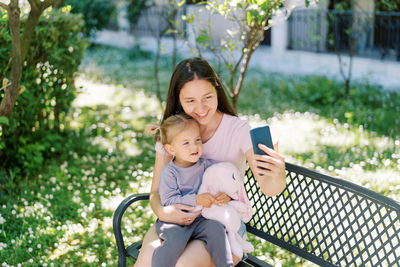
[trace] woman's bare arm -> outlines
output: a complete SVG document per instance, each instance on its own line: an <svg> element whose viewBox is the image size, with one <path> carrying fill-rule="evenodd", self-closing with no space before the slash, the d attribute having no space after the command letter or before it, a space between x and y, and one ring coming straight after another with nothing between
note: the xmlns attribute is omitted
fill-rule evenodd
<svg viewBox="0 0 400 267"><path fill-rule="evenodd" d="M163 207L161 203L159 192L159 180L160 174L163 169L168 163L172 158L171 156L163 154L156 152L155 163L154 167L153 176L150 193L150 205L155 214L159 217L160 214Z"/></svg>
<svg viewBox="0 0 400 267"><path fill-rule="evenodd" d="M269 148L264 145L259 145L259 148L269 155L255 155L252 148L246 152L246 158L259 186L264 194L268 196L274 196L282 192L286 186L285 158L278 153L278 145L274 143L274 150ZM261 167L265 169L261 169Z"/></svg>

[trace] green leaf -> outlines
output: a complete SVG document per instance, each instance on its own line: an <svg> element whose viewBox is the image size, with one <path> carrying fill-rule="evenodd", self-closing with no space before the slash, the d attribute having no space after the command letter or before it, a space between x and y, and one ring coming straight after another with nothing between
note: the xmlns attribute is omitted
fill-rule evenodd
<svg viewBox="0 0 400 267"><path fill-rule="evenodd" d="M209 41L210 39L208 35L200 35L196 38L196 42L199 43L204 43Z"/></svg>
<svg viewBox="0 0 400 267"><path fill-rule="evenodd" d="M178 4L178 8L180 8L184 5L182 4L185 4L186 1L184 0L180 1Z"/></svg>
<svg viewBox="0 0 400 267"><path fill-rule="evenodd" d="M9 125L9 121L7 117L1 116L0 117L0 125L3 124L7 125L8 126Z"/></svg>
<svg viewBox="0 0 400 267"><path fill-rule="evenodd" d="M194 14L190 14L192 15L186 16L182 15L182 20L184 20L188 23L191 24L189 23L193 23L194 19Z"/></svg>
<svg viewBox="0 0 400 267"><path fill-rule="evenodd" d="M252 17L252 16L250 11L247 11L247 24L250 25L251 25Z"/></svg>
<svg viewBox="0 0 400 267"><path fill-rule="evenodd" d="M177 33L177 31L172 29L168 29L166 32L166 34Z"/></svg>

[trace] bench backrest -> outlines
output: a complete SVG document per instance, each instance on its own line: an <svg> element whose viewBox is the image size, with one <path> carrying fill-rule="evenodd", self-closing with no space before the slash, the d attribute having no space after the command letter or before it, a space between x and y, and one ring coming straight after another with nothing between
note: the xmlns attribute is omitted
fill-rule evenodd
<svg viewBox="0 0 400 267"><path fill-rule="evenodd" d="M286 162L287 176L287 187L282 193L274 197L268 197L262 194L250 170L247 171L246 191L253 206L254 215L247 225L248 231L321 266L400 266L400 203L367 189L347 181L318 173Z"/></svg>

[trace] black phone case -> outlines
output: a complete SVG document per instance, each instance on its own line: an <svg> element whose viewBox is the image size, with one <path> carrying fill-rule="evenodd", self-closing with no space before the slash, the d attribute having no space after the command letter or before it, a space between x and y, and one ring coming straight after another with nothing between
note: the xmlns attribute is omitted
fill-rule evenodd
<svg viewBox="0 0 400 267"><path fill-rule="evenodd" d="M267 125L259 127L255 128L254 128L250 130L250 134L252 142L253 148L255 154L264 155L266 155L266 153L258 148L258 144L263 144L272 149L273 149L273 146L271 136L270 129L268 125Z"/></svg>

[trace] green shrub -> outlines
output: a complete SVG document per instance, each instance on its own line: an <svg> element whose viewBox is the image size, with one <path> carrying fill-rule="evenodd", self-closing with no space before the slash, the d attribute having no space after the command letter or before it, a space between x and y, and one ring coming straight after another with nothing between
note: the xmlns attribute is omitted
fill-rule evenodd
<svg viewBox="0 0 400 267"><path fill-rule="evenodd" d="M253 69L245 81L243 93L239 104L239 108L242 112L257 113L270 117L276 112L283 113L287 110L295 110L301 112L313 112L332 120L337 119L342 123L347 123L357 128L361 126L366 130L375 132L382 135L394 138L400 137L400 96L398 91L387 90L379 86L370 84L366 82L352 82L349 94L346 99L343 95L345 86L343 82L334 80L321 76L302 76L296 77L279 74L269 74L266 79L266 74ZM255 90L251 88L260 88Z"/></svg>
<svg viewBox="0 0 400 267"><path fill-rule="evenodd" d="M34 173L40 169L45 159L62 152L62 137L65 126L63 122L76 93L76 89L74 85L74 76L78 68L87 44L82 32L84 25L81 15L70 14L68 7L57 10L48 10L41 16L31 43L23 70L21 82L21 87L26 89L19 96L15 105L12 115L9 119L9 126L4 127L1 145L4 149L0 150L2 159L0 164L8 169L21 168L22 172L28 174ZM7 15L0 13L0 31L5 38L0 39L0 46L4 51L0 57L0 66L6 66L0 73L1 80L9 75L8 57L11 50L11 44L10 33L7 29ZM22 18L22 27L27 18ZM0 96L0 102L4 96L3 92Z"/></svg>

